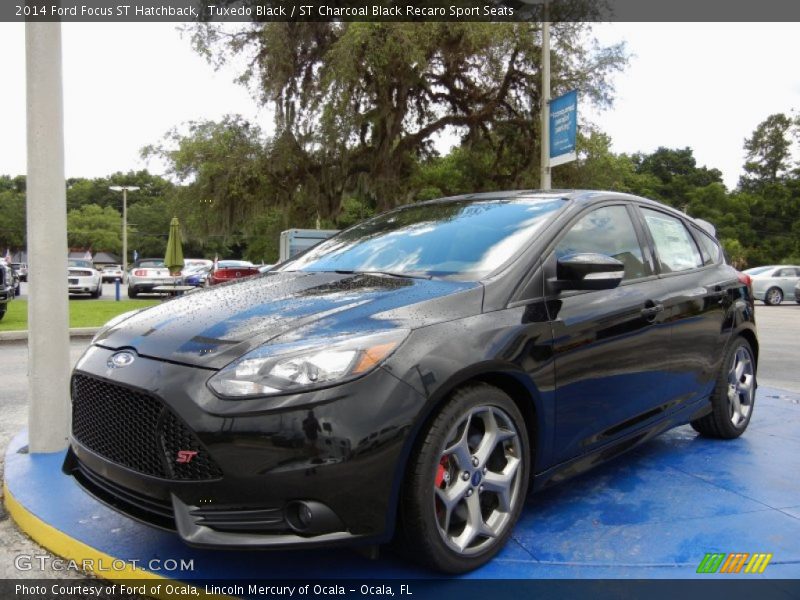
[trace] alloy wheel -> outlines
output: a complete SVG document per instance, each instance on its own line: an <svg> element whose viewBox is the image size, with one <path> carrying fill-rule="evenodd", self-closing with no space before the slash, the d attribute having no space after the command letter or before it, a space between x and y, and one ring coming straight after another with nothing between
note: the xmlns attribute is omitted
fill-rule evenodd
<svg viewBox="0 0 800 600"><path fill-rule="evenodd" d="M768 291L767 295L768 303L772 305L777 305L781 303L783 299L783 295L781 291L777 288L773 288Z"/></svg>
<svg viewBox="0 0 800 600"><path fill-rule="evenodd" d="M739 427L748 420L752 407L755 389L755 375L752 355L747 347L741 346L736 351L733 356L728 377L728 394L730 419L734 426Z"/></svg>
<svg viewBox="0 0 800 600"><path fill-rule="evenodd" d="M438 532L447 546L462 555L473 555L485 549L509 527L515 510L523 495L521 489L522 457L520 436L511 418L500 408L493 406L479 406L471 409L449 432L435 475L433 501Z"/></svg>

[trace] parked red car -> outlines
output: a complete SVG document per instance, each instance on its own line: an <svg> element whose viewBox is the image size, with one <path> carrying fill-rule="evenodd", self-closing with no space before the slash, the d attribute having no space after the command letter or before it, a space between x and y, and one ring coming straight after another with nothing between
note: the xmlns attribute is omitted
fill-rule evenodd
<svg viewBox="0 0 800 600"><path fill-rule="evenodd" d="M209 285L213 285L233 280L252 276L260 273L259 268L249 261L229 260L218 261L216 268L212 270L207 280Z"/></svg>

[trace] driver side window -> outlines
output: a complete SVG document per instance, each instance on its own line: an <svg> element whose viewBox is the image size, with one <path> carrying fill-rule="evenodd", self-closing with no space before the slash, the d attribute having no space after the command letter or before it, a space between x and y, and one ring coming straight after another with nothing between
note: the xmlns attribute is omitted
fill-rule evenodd
<svg viewBox="0 0 800 600"><path fill-rule="evenodd" d="M573 225L556 246L555 253L557 258L576 253L595 253L607 255L618 260L624 264L625 268L624 280L640 278L649 274L643 256L642 249L628 211L623 205L603 207L590 212Z"/></svg>

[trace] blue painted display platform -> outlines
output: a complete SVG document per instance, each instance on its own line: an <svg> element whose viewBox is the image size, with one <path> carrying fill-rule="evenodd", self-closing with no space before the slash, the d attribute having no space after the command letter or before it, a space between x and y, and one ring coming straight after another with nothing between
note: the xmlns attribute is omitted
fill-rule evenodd
<svg viewBox="0 0 800 600"><path fill-rule="evenodd" d="M511 542L494 561L465 578L695 578L698 565L706 553L759 552L774 554L764 574L739 576L789 579L800 578L800 395L762 387L758 393L755 414L747 434L735 441L717 441L700 438L688 426L676 429L589 473L529 498ZM388 553L373 561L349 550L250 552L197 550L184 545L175 535L129 520L93 500L60 470L64 453L33 455L18 452L27 443L24 432L16 437L7 451L5 469L6 486L14 502L52 528L106 555L146 566L151 559L193 559L194 571L177 574L162 572L158 574L186 581L195 579L288 578L413 579L433 576Z"/></svg>

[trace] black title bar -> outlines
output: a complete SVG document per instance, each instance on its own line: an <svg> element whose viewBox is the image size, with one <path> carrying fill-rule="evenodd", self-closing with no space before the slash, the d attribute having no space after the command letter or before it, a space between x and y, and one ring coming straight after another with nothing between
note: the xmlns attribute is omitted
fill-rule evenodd
<svg viewBox="0 0 800 600"><path fill-rule="evenodd" d="M1 0L0 5L0 22L50 21L107 23L116 22L259 22L278 21L291 22L334 21L464 21L501 22L544 21L544 0L236 0L22 0ZM800 2L795 0L642 0L548 0L548 21L698 22L749 22L800 21Z"/></svg>

